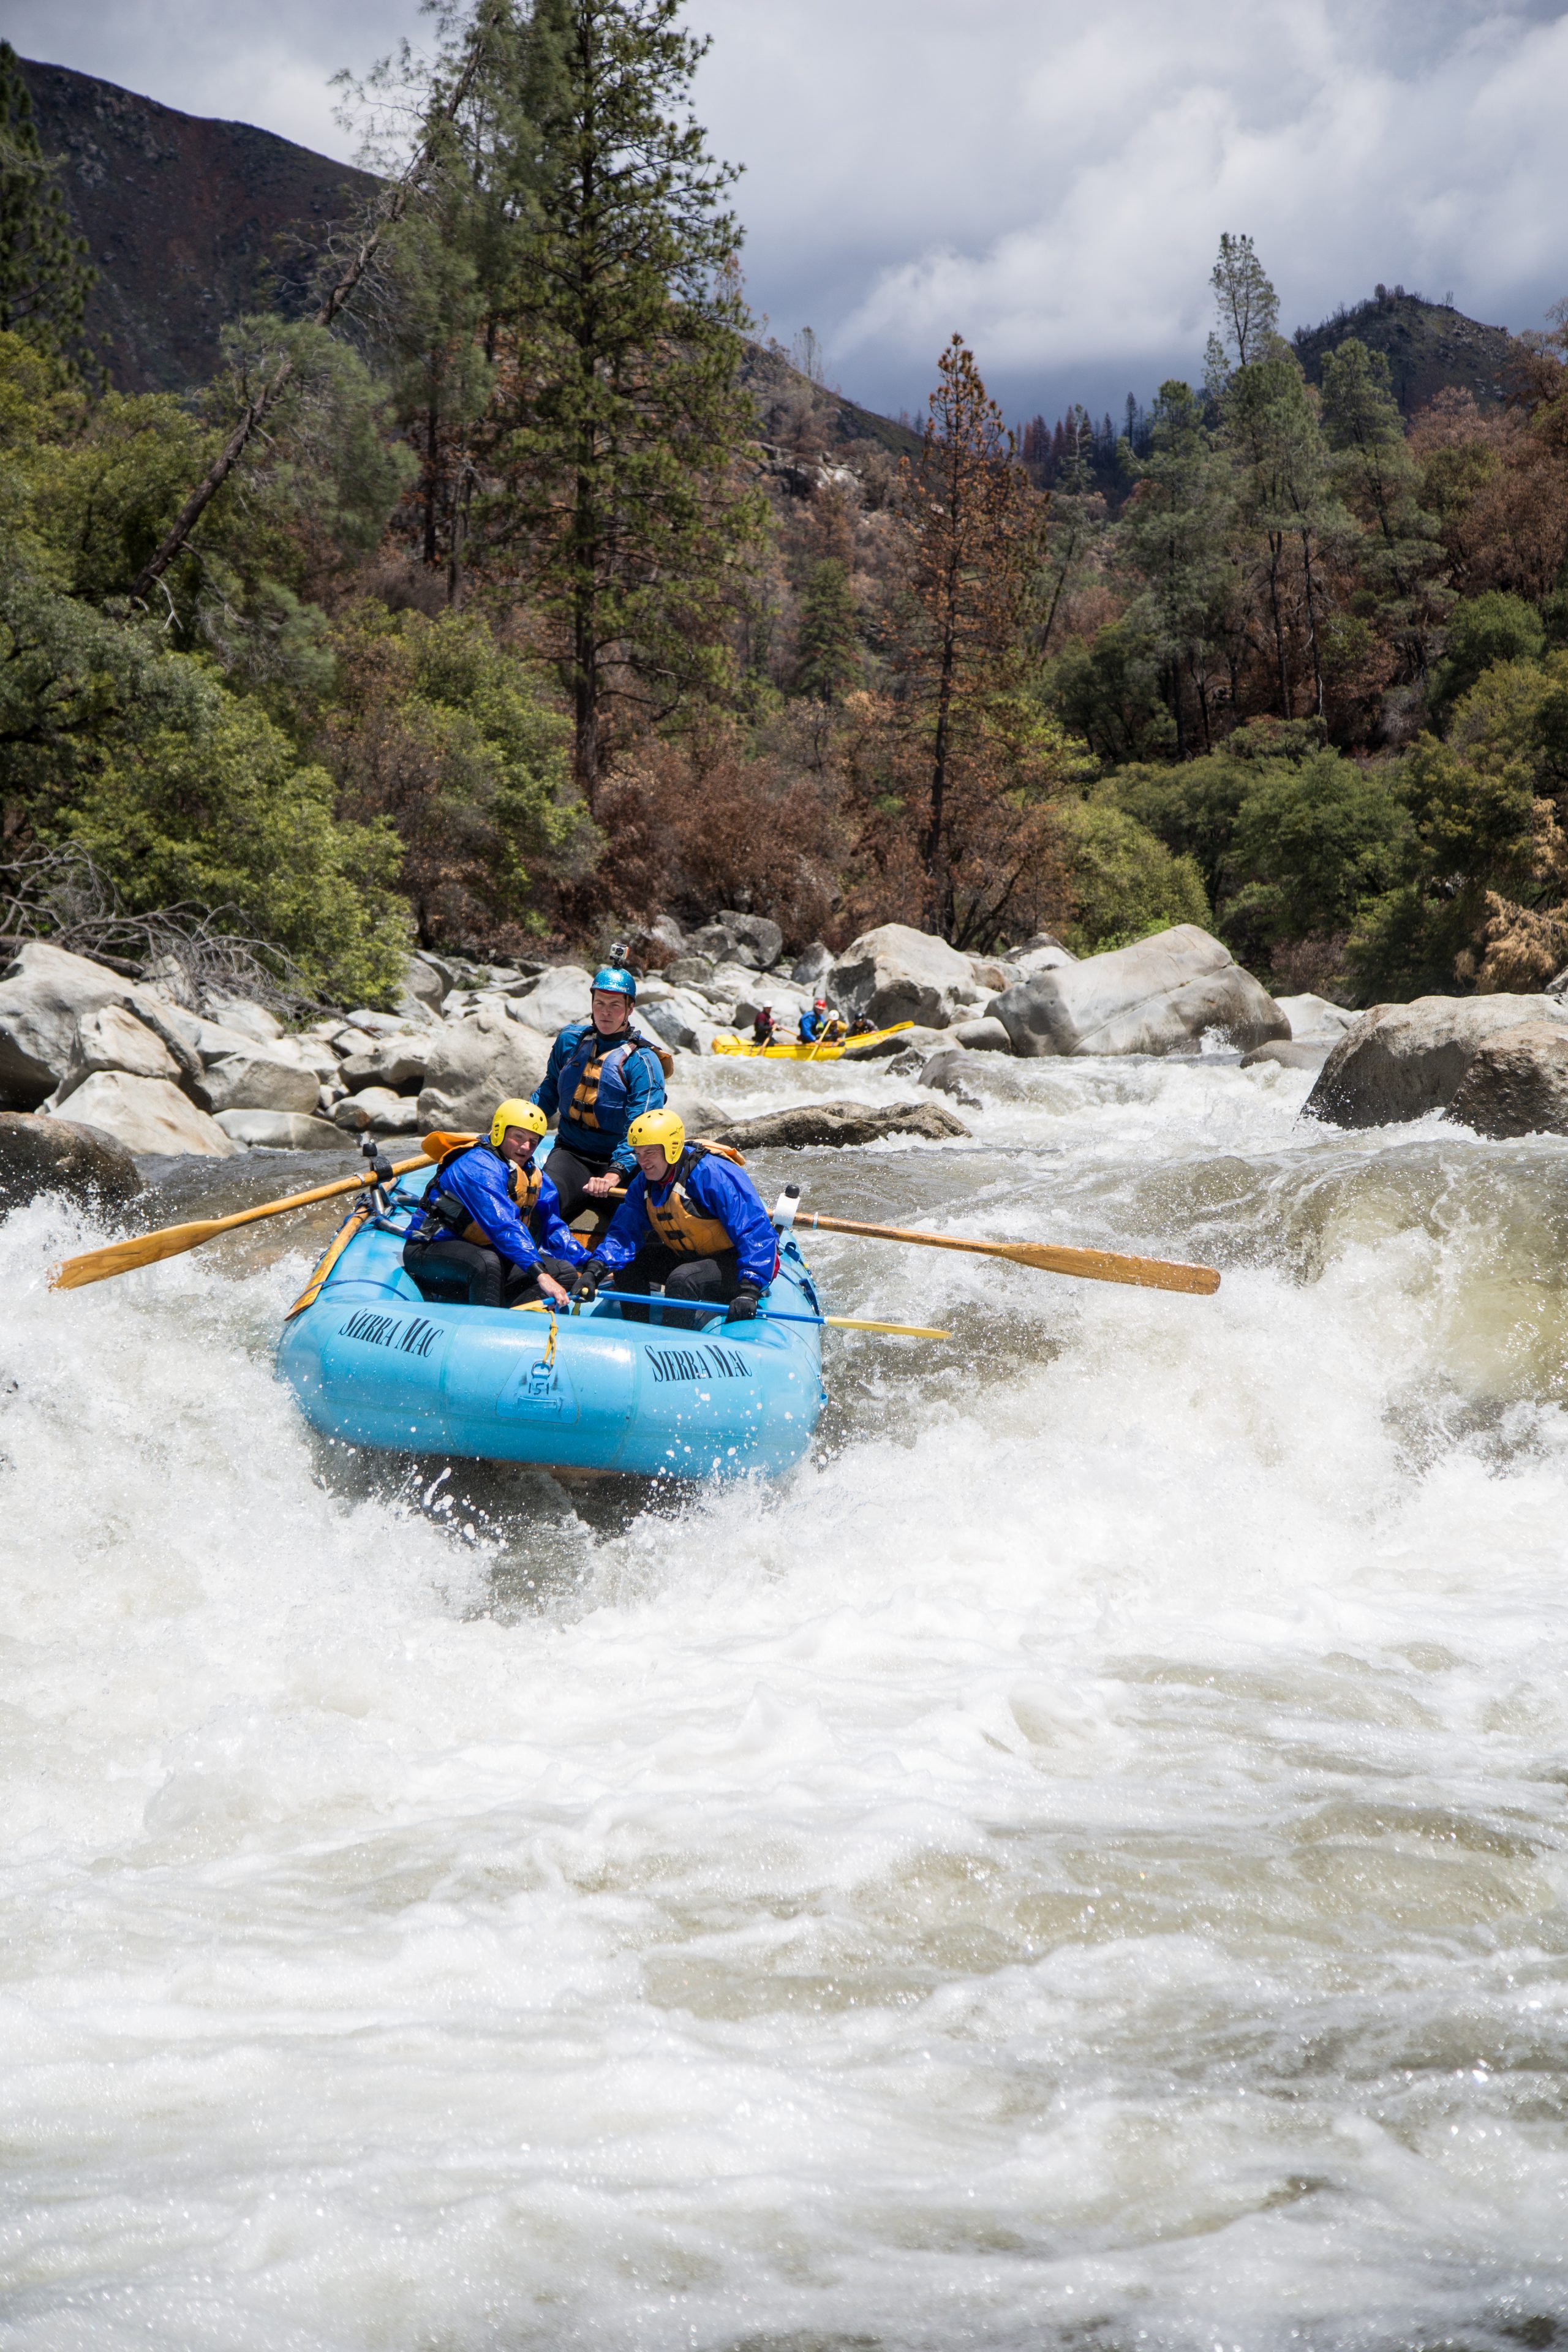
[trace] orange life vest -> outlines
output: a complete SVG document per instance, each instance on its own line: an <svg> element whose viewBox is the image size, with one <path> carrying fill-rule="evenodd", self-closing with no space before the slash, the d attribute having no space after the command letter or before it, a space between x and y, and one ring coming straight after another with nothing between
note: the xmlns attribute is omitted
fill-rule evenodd
<svg viewBox="0 0 1568 2352"><path fill-rule="evenodd" d="M509 1164L509 1188L526 1227L538 1204L542 1182L542 1171L537 1163L537 1150L524 1165ZM445 1153L437 1164L436 1179L428 1190L432 1210L439 1216L441 1179L448 1166L478 1146L466 1142ZM489 1234L471 1217L458 1226L455 1218L443 1218L458 1237L478 1246L492 1246ZM458 1206L455 1196L447 1196L454 1207Z"/></svg>
<svg viewBox="0 0 1568 2352"><path fill-rule="evenodd" d="M726 1226L694 1205L685 1194L683 1180L708 1152L714 1152L743 1168L743 1156L727 1146L697 1142L688 1146L682 1154L674 1181L663 1201L656 1203L650 1188L645 1195L644 1209L650 1229L663 1244L679 1255L712 1256L732 1249L735 1244Z"/></svg>

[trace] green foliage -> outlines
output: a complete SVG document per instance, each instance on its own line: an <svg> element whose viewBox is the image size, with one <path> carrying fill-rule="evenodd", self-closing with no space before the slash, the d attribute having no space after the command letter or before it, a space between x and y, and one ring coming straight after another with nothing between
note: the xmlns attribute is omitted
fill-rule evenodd
<svg viewBox="0 0 1568 2352"><path fill-rule="evenodd" d="M1064 940L1079 954L1097 953L1128 944L1171 925L1186 922L1208 928L1213 920L1200 875L1191 857L1173 856L1161 841L1123 810L1106 799L1061 803L1057 814L1066 846L1074 913Z"/></svg>
<svg viewBox="0 0 1568 2352"><path fill-rule="evenodd" d="M1398 877L1409 819L1385 778L1330 750L1318 750L1297 763L1268 762L1256 766L1237 811L1229 862L1239 887L1225 907L1226 937L1250 953L1267 955L1282 941L1330 936L1348 929L1363 902L1392 887Z"/></svg>
<svg viewBox="0 0 1568 2352"><path fill-rule="evenodd" d="M1143 586L1128 609L1127 626L1142 633L1159 666L1179 759L1188 753L1192 735L1208 742L1212 712L1225 672L1220 650L1234 633L1232 573L1226 543L1235 518L1236 496L1230 467L1205 429L1202 404L1184 383L1173 380L1162 385L1154 405L1151 449L1139 467L1139 480L1124 512L1119 552Z"/></svg>
<svg viewBox="0 0 1568 2352"><path fill-rule="evenodd" d="M795 686L798 692L824 701L835 701L861 684L864 663L859 632L860 614L846 564L838 558L824 558L810 567L801 593Z"/></svg>
<svg viewBox="0 0 1568 2352"><path fill-rule="evenodd" d="M597 843L580 803L569 797L565 722L543 707L522 660L500 645L479 614L394 614L369 599L348 612L332 634L338 685L322 721L320 747L353 814L392 823L402 845L401 876L423 943L463 945L479 933L522 933L538 927L540 886L546 878L575 868Z"/></svg>
<svg viewBox="0 0 1568 2352"><path fill-rule="evenodd" d="M1083 740L1105 764L1111 766L1174 753L1177 730L1161 690L1158 652L1147 634L1125 621L1102 627L1089 642L1077 641L1050 665L1046 675L1046 689L1068 732Z"/></svg>
<svg viewBox="0 0 1568 2352"><path fill-rule="evenodd" d="M88 241L73 234L63 194L52 176L55 167L42 155L29 93L12 44L0 39L0 333L16 334L42 352L68 362L80 351L86 301L98 276L88 258Z"/></svg>
<svg viewBox="0 0 1568 2352"><path fill-rule="evenodd" d="M133 747L110 740L95 775L61 814L58 831L80 844L116 886L130 913L184 903L236 912L236 926L286 951L310 992L344 1003L387 1002L396 986L410 937L406 913L392 887L400 854L395 835L384 825L342 824L333 817L331 781L321 768L300 764L291 744L259 709L204 678L191 725L153 730Z"/></svg>
<svg viewBox="0 0 1568 2352"><path fill-rule="evenodd" d="M1441 718L1476 685L1485 672L1499 663L1539 661L1546 648L1547 628L1540 611L1519 596L1498 592L1488 592L1454 604L1447 619L1447 652L1435 677L1432 702L1435 714Z"/></svg>
<svg viewBox="0 0 1568 2352"><path fill-rule="evenodd" d="M484 509L485 526L528 581L574 711L574 771L590 803L607 763L609 712L627 688L652 709L733 691L726 604L742 591L744 553L765 527L762 495L741 485L735 462L754 437L754 409L738 380L745 312L734 270L740 230L721 202L733 171L710 162L689 110L691 83L705 46L680 28L681 0L542 0L531 22L518 105L533 143L515 160L526 222L500 342L509 398L498 421L489 466L501 485Z"/></svg>
<svg viewBox="0 0 1568 2352"><path fill-rule="evenodd" d="M1367 908L1352 937L1352 959L1364 989L1373 995L1452 987L1474 976L1485 941L1489 894L1514 906L1533 907L1561 901L1566 879L1560 817L1568 800L1568 653L1557 652L1540 661L1502 662L1485 671L1457 706L1446 740L1424 733L1404 761L1398 787L1412 821L1407 871L1402 885Z"/></svg>

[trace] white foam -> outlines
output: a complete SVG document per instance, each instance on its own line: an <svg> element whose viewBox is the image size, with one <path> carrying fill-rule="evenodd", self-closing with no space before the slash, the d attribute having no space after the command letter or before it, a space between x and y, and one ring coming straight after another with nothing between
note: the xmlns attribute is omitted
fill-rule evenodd
<svg viewBox="0 0 1568 2352"><path fill-rule="evenodd" d="M1215 1299L1066 1283L981 1261L822 1237L809 1244L842 1310L953 1322L953 1349L835 1341L832 1405L816 1456L782 1487L633 1504L468 1465L442 1480L318 1447L271 1373L270 1347L303 1258L239 1275L216 1251L66 1296L38 1279L77 1228L38 1205L3 1226L4 1769L7 1931L0 1978L10 2192L0 2225L8 2347L727 2347L749 2340L1014 2347L1085 2330L1108 2345L1468 2340L1563 2309L1565 1672L1561 1146L1488 1146L1436 1127L1349 1139L1296 1124L1301 1078L1204 1061L1024 1068L1027 1100L966 1111L972 1146L792 1161L819 1205L1221 1263ZM738 1096L736 1112L831 1090L787 1069ZM859 1070L832 1091L891 1101L912 1089Z"/></svg>

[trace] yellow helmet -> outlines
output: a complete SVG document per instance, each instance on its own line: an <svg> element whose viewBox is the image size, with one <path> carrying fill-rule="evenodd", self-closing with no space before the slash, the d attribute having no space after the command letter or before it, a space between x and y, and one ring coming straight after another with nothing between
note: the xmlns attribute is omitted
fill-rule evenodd
<svg viewBox="0 0 1568 2352"><path fill-rule="evenodd" d="M626 1132L626 1140L633 1149L662 1147L668 1164L673 1166L680 1158L685 1146L686 1133L684 1123L679 1114L668 1108L660 1108L642 1114L631 1123Z"/></svg>
<svg viewBox="0 0 1568 2352"><path fill-rule="evenodd" d="M489 1139L492 1148L499 1148L508 1128L520 1128L542 1139L548 1131L548 1119L536 1104L519 1098L507 1098L499 1105L490 1122Z"/></svg>

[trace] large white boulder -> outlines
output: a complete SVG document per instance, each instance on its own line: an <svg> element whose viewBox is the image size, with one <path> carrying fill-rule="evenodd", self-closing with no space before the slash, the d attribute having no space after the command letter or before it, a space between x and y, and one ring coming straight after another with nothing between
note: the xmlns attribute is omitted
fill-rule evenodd
<svg viewBox="0 0 1568 2352"><path fill-rule="evenodd" d="M548 970L524 987L510 992L510 1002L518 1014L531 1027L552 1037L569 1024L590 1018L592 974L584 967L560 966Z"/></svg>
<svg viewBox="0 0 1568 2352"><path fill-rule="evenodd" d="M1194 1054L1205 1033L1215 1030L1243 1052L1289 1034L1289 1024L1261 985L1235 963L1224 945L1194 925L1179 925L1121 950L1040 971L994 999L987 1010L1007 1029L1016 1054L1027 1056Z"/></svg>
<svg viewBox="0 0 1568 2352"><path fill-rule="evenodd" d="M205 998L211 1017L221 1025L239 1033L254 1043L269 1044L282 1036L283 1023L265 1007L247 998L208 991Z"/></svg>
<svg viewBox="0 0 1568 2352"><path fill-rule="evenodd" d="M69 1097L65 1112L72 1121L99 1128L116 1138L133 1154L235 1156L242 1148L168 1079L132 1076L119 1071L98 1071L87 1077Z"/></svg>
<svg viewBox="0 0 1568 2352"><path fill-rule="evenodd" d="M666 994L658 1002L637 1007L637 1024L652 1033L672 1049L703 1054L709 1052L721 1025L715 1021L713 1005L681 990Z"/></svg>
<svg viewBox="0 0 1568 2352"><path fill-rule="evenodd" d="M26 1109L36 1108L53 1093L70 1067L79 1022L128 994L126 981L104 967L44 942L25 943L0 985L0 1103Z"/></svg>
<svg viewBox="0 0 1568 2352"><path fill-rule="evenodd" d="M314 1073L290 1058L256 1047L216 1060L205 1068L194 1091L207 1111L254 1110L308 1115L315 1110L321 1085Z"/></svg>
<svg viewBox="0 0 1568 2352"><path fill-rule="evenodd" d="M1499 994L1466 999L1427 996L1405 1004L1378 1005L1359 1016L1333 1048L1304 1107L1307 1114L1343 1128L1364 1128L1414 1119L1454 1106L1479 1051L1510 1033L1549 1023L1552 1035L1568 1024L1568 1008L1549 994Z"/></svg>
<svg viewBox="0 0 1568 2352"><path fill-rule="evenodd" d="M341 1129L326 1118L289 1113L237 1109L216 1113L215 1121L232 1140L246 1147L299 1150L341 1149L346 1140Z"/></svg>
<svg viewBox="0 0 1568 2352"><path fill-rule="evenodd" d="M434 1032L428 1029L416 1034L405 1034L377 1039L367 1051L347 1056L335 1073L351 1094L371 1086L400 1090L410 1085L423 1085L429 1063Z"/></svg>
<svg viewBox="0 0 1568 2352"><path fill-rule="evenodd" d="M57 1109L94 1071L119 1070L136 1076L167 1079L178 1085L185 1072L159 1033L119 1003L110 1003L79 1021L70 1065L49 1106Z"/></svg>
<svg viewBox="0 0 1568 2352"><path fill-rule="evenodd" d="M976 983L969 958L935 938L902 924L886 924L859 936L832 965L826 992L842 1012L869 1019L878 1029L904 1020L940 1030L984 1009L987 992Z"/></svg>
<svg viewBox="0 0 1568 2352"><path fill-rule="evenodd" d="M443 1023L432 1032L425 1083L416 1103L417 1117L410 1131L426 1132L437 1129L463 1131L487 1127L497 1102L508 1097L529 1097L544 1076L552 1039L514 1017L497 1000L464 1021Z"/></svg>
<svg viewBox="0 0 1568 2352"><path fill-rule="evenodd" d="M403 1134L423 1131L416 1098L383 1087L371 1087L343 1097L334 1104L329 1117L339 1129L352 1134Z"/></svg>

